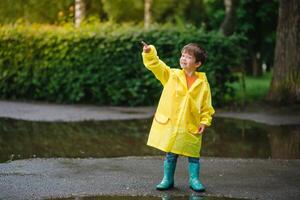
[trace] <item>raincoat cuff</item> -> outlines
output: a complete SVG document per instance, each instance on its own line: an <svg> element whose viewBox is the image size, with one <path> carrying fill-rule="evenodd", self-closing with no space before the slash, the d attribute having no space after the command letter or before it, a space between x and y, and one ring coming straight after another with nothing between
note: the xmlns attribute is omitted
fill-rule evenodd
<svg viewBox="0 0 300 200"><path fill-rule="evenodd" d="M153 45L149 45L151 50L149 50L151 51L147 53L143 52L142 51L142 55L145 59L150 60L156 57L157 55L157 53L155 47Z"/></svg>
<svg viewBox="0 0 300 200"><path fill-rule="evenodd" d="M211 124L211 120L206 119L202 119L200 122L200 124L205 124L203 125L210 126Z"/></svg>

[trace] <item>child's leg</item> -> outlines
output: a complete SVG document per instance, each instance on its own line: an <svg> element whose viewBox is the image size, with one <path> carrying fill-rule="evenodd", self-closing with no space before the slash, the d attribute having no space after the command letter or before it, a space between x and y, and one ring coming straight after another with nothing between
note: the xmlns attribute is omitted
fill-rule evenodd
<svg viewBox="0 0 300 200"><path fill-rule="evenodd" d="M199 163L200 161L200 159L195 157L188 157L189 164L190 162L195 163Z"/></svg>
<svg viewBox="0 0 300 200"><path fill-rule="evenodd" d="M160 184L159 184L155 187L159 190L166 190L171 188L174 187L174 175L177 161L178 155L173 153L170 153L170 152L166 154L166 157L164 161L164 176Z"/></svg>
<svg viewBox="0 0 300 200"><path fill-rule="evenodd" d="M199 180L200 164L199 158L190 157L188 158L189 164L189 182L190 188L197 192L204 192L205 190L205 189L200 180Z"/></svg>
<svg viewBox="0 0 300 200"><path fill-rule="evenodd" d="M166 160L169 162L175 162L176 164L178 157L178 155L170 152L169 151L166 155L165 161Z"/></svg>

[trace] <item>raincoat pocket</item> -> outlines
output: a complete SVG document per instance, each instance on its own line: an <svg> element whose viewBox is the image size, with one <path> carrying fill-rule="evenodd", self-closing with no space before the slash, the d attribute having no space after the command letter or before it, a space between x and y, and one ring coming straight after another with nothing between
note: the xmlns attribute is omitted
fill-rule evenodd
<svg viewBox="0 0 300 200"><path fill-rule="evenodd" d="M198 132L198 127L193 124L189 124L188 127L188 132L186 138L188 143L198 145L200 145L201 136Z"/></svg>
<svg viewBox="0 0 300 200"><path fill-rule="evenodd" d="M196 135L197 135L199 131L198 132L198 127L192 124L190 124L189 123L188 128L189 133Z"/></svg>
<svg viewBox="0 0 300 200"><path fill-rule="evenodd" d="M170 141L172 133L172 127L170 118L165 115L158 113L156 113L154 117L153 123L151 128L150 133L147 144L151 146L158 147L166 151L170 149Z"/></svg>

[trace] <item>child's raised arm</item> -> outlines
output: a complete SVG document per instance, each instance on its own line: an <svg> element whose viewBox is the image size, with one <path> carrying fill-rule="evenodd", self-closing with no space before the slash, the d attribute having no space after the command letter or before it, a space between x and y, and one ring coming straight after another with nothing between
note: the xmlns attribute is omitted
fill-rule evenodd
<svg viewBox="0 0 300 200"><path fill-rule="evenodd" d="M143 41L141 42L143 45L143 51L142 55L143 59L143 62L146 68L153 72L157 79L164 85L166 85L165 84L169 78L170 71L170 67L169 67L162 61L161 61L157 55L157 52L154 46L153 45L149 45Z"/></svg>

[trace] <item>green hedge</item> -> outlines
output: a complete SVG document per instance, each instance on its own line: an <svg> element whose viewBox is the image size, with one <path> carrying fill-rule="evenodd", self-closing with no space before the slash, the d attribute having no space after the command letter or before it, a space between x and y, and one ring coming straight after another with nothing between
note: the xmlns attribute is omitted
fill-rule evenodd
<svg viewBox="0 0 300 200"><path fill-rule="evenodd" d="M233 91L228 84L235 80L230 71L230 67L238 66L241 62L243 55L242 43L244 39L236 35L226 38L214 32L205 32L191 28L187 30L181 30L175 27L157 27L146 31L138 27L85 27L78 29L67 27L35 26L24 27L2 26L0 30L0 99L19 99L42 100L53 102L76 103L76 102L93 103L104 105L152 105L157 102L162 88L152 73L143 66L141 55L142 48L140 42L142 40L155 45L161 58L170 66L177 67L181 49L186 43L193 42L199 43L207 49L209 56L207 62L200 70L206 72L211 85L214 105L219 105L223 103L226 96L231 96Z"/></svg>

